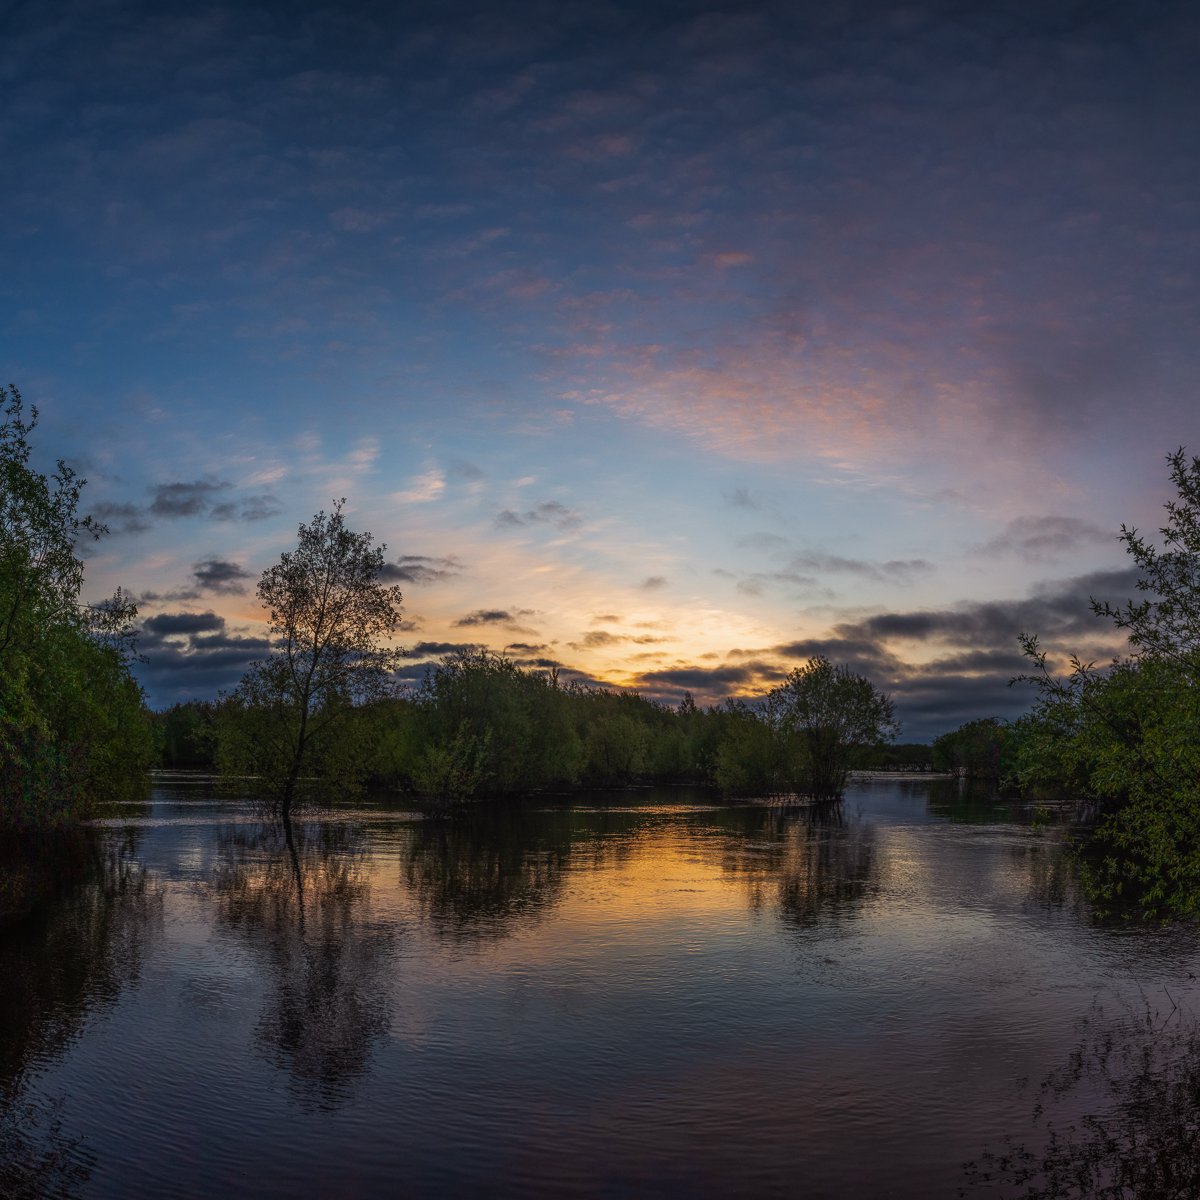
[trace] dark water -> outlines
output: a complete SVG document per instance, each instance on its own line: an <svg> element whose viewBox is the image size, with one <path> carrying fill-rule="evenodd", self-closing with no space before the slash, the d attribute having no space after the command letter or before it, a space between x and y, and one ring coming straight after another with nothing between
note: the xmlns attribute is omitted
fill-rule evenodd
<svg viewBox="0 0 1200 1200"><path fill-rule="evenodd" d="M1032 826L1026 813L926 781L879 781L855 787L836 821L665 791L479 811L450 825L375 806L329 813L301 824L293 860L280 832L257 822L248 807L213 800L202 782L160 781L149 805L123 808L98 829L88 868L37 915L0 935L0 1151L9 1190L91 1197L617 1196L956 1196L965 1162L1005 1134L1026 1134L1037 1081L1070 1050L1079 1019L1092 1008L1197 1001L1195 933L1096 925L1079 899L1060 829Z"/></svg>

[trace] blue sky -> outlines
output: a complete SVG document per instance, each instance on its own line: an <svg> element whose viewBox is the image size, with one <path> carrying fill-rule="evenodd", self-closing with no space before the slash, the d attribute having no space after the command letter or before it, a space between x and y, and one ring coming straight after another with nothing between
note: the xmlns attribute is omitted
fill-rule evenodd
<svg viewBox="0 0 1200 1200"><path fill-rule="evenodd" d="M114 531L88 560L88 588L98 595L122 584L142 600L144 681L155 704L231 686L265 643L252 585L310 515L344 494L354 523L383 540L404 595L413 676L448 647L473 643L665 698L757 693L816 651L865 670L895 696L907 738L925 738L977 715L1017 713L1028 696L1008 688L1021 628L1091 657L1111 653L1109 631L1086 612L1089 593L1124 599L1131 585L1116 534L1122 521L1155 528L1167 490L1164 454L1196 438L1198 177L1194 147L1200 19L1182 4L795 4L211 5L194 8L118 3L7 5L0 58L5 94L0 348L6 374L43 413L38 448L81 465L89 504Z"/></svg>

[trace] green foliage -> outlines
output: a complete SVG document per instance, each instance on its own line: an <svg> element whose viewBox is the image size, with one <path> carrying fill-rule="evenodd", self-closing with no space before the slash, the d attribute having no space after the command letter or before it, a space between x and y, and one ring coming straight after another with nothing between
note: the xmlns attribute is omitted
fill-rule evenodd
<svg viewBox="0 0 1200 1200"><path fill-rule="evenodd" d="M167 768L212 769L216 761L216 734L214 726L217 707L213 702L193 700L176 704L166 711L153 714L153 722L160 749L160 765Z"/></svg>
<svg viewBox="0 0 1200 1200"><path fill-rule="evenodd" d="M1093 611L1112 620L1128 636L1131 654L1102 671L1075 658L1065 679L1053 674L1035 636L1022 639L1040 695L1034 712L1014 726L1014 778L1024 790L1042 794L1057 791L1086 802L1095 815L1083 862L1090 893L1102 908L1136 902L1149 915L1200 915L1200 713L1200 461L1179 451L1167 457L1179 499L1167 503L1162 550L1124 526L1121 538L1139 570L1139 588L1147 598L1118 607L1093 601Z"/></svg>
<svg viewBox="0 0 1200 1200"><path fill-rule="evenodd" d="M933 762L937 769L954 772L968 778L985 779L997 784L1008 771L1007 753L1010 742L1008 724L996 718L984 718L965 723L956 730L936 738L932 746Z"/></svg>
<svg viewBox="0 0 1200 1200"><path fill-rule="evenodd" d="M761 714L742 700L728 700L720 708L722 731L713 766L713 780L721 790L731 795L764 796L786 790L787 776L787 752L779 733Z"/></svg>
<svg viewBox="0 0 1200 1200"><path fill-rule="evenodd" d="M897 732L891 701L867 679L818 656L802 667L794 669L782 684L770 692L760 706L754 708L742 701L726 702L719 711L723 726L713 766L713 780L726 792L747 795L795 793L822 803L841 798L850 767Z"/></svg>
<svg viewBox="0 0 1200 1200"><path fill-rule="evenodd" d="M141 777L153 760L154 745L140 690L129 673L132 621L137 611L120 592L100 607L80 604L84 566L76 551L82 536L99 537L105 530L78 511L84 481L61 460L50 478L32 469L30 436L38 423L35 408L26 419L19 391L0 387L3 420L0 424L0 825L39 826L64 822L96 802L119 795Z"/></svg>
<svg viewBox="0 0 1200 1200"><path fill-rule="evenodd" d="M891 701L866 678L819 656L793 671L768 697L768 718L783 738L796 738L800 755L794 769L797 790L821 802L836 799L842 795L854 748L878 744L893 737L898 730Z"/></svg>
<svg viewBox="0 0 1200 1200"><path fill-rule="evenodd" d="M277 645L271 656L252 665L233 694L222 702L216 716L217 760L223 775L256 774L264 798L286 818L296 799L354 790L362 783L369 754L366 738L370 723L361 719L355 709L377 703L389 695L391 674L399 661L399 652L381 644L399 625L400 590L381 583L384 546L372 547L372 534L351 532L345 525L341 502L298 527L298 546L262 575L256 592L269 614L269 627Z"/></svg>

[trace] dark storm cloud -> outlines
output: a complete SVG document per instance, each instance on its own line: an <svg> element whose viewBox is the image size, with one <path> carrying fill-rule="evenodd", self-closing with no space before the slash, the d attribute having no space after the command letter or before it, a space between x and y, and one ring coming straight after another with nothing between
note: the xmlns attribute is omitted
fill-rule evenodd
<svg viewBox="0 0 1200 1200"><path fill-rule="evenodd" d="M805 639L772 647L773 654L789 659L807 660L820 656L834 659L872 677L889 674L902 668L901 660L878 642L868 639L848 637Z"/></svg>
<svg viewBox="0 0 1200 1200"><path fill-rule="evenodd" d="M500 528L517 528L534 525L548 524L564 530L578 527L581 523L581 518L576 511L557 501L545 501L523 512L507 509L499 513L495 519L496 526Z"/></svg>
<svg viewBox="0 0 1200 1200"><path fill-rule="evenodd" d="M1029 685L1009 682L1031 670L1031 663L1019 652L1018 634L1038 634L1044 647L1059 655L1078 652L1082 658L1103 661L1121 650L1122 642L1111 623L1090 613L1090 597L1118 602L1138 594L1136 571L1125 569L1094 573L1035 586L1028 597L998 602L965 602L951 607L879 614L837 624L823 637L802 639L773 646L731 650L724 665L711 668L681 667L647 672L639 677L638 685L663 696L670 687L687 688L710 700L732 691L764 692L784 677L778 661L804 663L819 655L864 675L893 698L905 741L927 741L969 720L992 715L1011 719L1030 709L1035 694Z"/></svg>
<svg viewBox="0 0 1200 1200"><path fill-rule="evenodd" d="M1019 517L1009 522L1004 531L974 549L980 555L1013 554L1030 561L1043 561L1091 545L1115 545L1117 535L1090 522L1077 518L1050 515Z"/></svg>
<svg viewBox="0 0 1200 1200"><path fill-rule="evenodd" d="M749 667L722 667L712 668L686 667L648 672L639 677L639 685L666 685L701 690L726 689L744 684L758 678L758 672Z"/></svg>
<svg viewBox="0 0 1200 1200"><path fill-rule="evenodd" d="M199 590L227 594L243 594L247 589L247 583L254 577L237 563L214 558L193 564L193 577Z"/></svg>
<svg viewBox="0 0 1200 1200"><path fill-rule="evenodd" d="M416 585L434 583L461 574L463 564L455 557L435 557L420 555L404 555L393 563L385 563L379 577L386 583L406 583Z"/></svg>

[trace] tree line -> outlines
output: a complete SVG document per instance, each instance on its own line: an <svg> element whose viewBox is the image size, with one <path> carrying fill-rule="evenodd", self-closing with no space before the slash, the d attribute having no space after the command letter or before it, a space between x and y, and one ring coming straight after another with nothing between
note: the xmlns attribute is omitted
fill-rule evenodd
<svg viewBox="0 0 1200 1200"><path fill-rule="evenodd" d="M292 797L321 798L369 787L403 791L429 800L464 801L485 797L645 784L711 786L731 795L798 795L825 802L839 797L851 769L885 766L908 750L919 767L927 763L928 747L891 747L883 742L891 703L865 680L820 658L798 669L759 704L737 699L701 708L688 693L679 705L668 705L631 692L561 680L556 671L525 670L503 656L483 649L459 652L430 667L422 684L403 693L347 707L336 722L336 735L312 745ZM166 766L263 775L264 768L287 759L277 777L286 780L292 769L280 710L248 703L246 694L235 694L216 701L185 701L155 716ZM865 711L844 710L837 725L817 708L836 701L838 688L857 691L870 700ZM281 811L285 790L275 783Z"/></svg>
<svg viewBox="0 0 1200 1200"><path fill-rule="evenodd" d="M0 825L37 828L67 822L103 799L125 793L156 761L212 767L227 776L252 775L266 802L285 820L295 804L376 784L445 802L558 788L664 782L707 784L733 795L794 794L822 803L838 799L852 767L898 763L939 767L986 778L1033 798L1064 797L1086 808L1089 879L1099 899L1134 899L1151 911L1200 913L1200 518L1200 460L1179 451L1167 457L1177 497L1168 503L1161 548L1126 526L1120 535L1139 572L1142 599L1119 607L1092 602L1128 639L1128 653L1101 668L1073 659L1069 673L1055 673L1033 634L1022 639L1037 697L1031 712L1013 722L976 720L924 747L887 747L898 731L891 702L870 680L818 656L755 702L735 698L702 710L688 697L674 708L625 691L562 682L554 671L528 671L487 650L458 654L431 668L422 686L403 692L395 681L401 653L390 644L400 620L400 592L383 584L384 548L346 526L341 503L298 528L298 544L263 574L258 589L274 647L229 695L151 715L132 673L135 608L121 592L100 605L83 605L80 541L104 535L103 526L78 512L83 481L62 460L48 477L29 465L37 411L26 413L18 390L0 387Z"/></svg>

